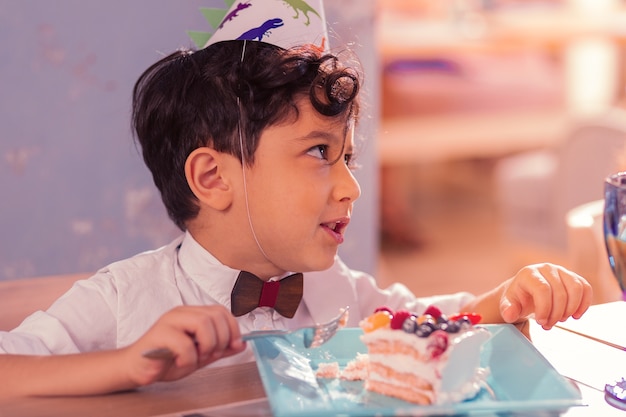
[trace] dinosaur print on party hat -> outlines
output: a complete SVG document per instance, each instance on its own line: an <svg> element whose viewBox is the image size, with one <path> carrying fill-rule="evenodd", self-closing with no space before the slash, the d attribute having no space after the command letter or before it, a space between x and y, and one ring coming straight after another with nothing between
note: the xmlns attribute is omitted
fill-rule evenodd
<svg viewBox="0 0 626 417"><path fill-rule="evenodd" d="M253 28L247 31L237 38L237 40L250 40L263 41L263 37L268 37L272 29L278 28L284 25L283 19L276 18L275 19L271 19L264 22L259 27Z"/></svg>
<svg viewBox="0 0 626 417"><path fill-rule="evenodd" d="M309 12L315 14L320 18L321 18L317 11L304 1L300 0L281 0L286 4L294 10L297 15L293 18L298 18L300 13L303 13L307 20L305 24L308 25L310 24Z"/></svg>
<svg viewBox="0 0 626 417"><path fill-rule="evenodd" d="M204 48L214 43L227 40L239 40L260 41L273 44L285 48L312 44L322 51L328 51L326 20L324 15L323 0L225 0L226 8L204 8L200 9L210 26L216 29L212 32L206 31L191 31L187 32L198 48Z"/></svg>
<svg viewBox="0 0 626 417"><path fill-rule="evenodd" d="M221 22L219 26L218 25L218 29L222 29L225 22L227 22L231 20L236 17L239 11L249 7L251 7L251 5L250 1L248 1L244 3L238 3L235 8L228 13Z"/></svg>

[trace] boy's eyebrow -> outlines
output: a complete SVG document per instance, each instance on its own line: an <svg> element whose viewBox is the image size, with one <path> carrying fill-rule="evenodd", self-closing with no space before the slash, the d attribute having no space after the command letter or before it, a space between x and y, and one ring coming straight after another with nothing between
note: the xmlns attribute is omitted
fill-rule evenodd
<svg viewBox="0 0 626 417"><path fill-rule="evenodd" d="M344 153L352 153L354 149L353 143L347 139L349 137L342 138L335 134L326 131L318 130L314 130L303 136L295 138L294 139L298 141L311 141L323 139L338 144L344 143Z"/></svg>
<svg viewBox="0 0 626 417"><path fill-rule="evenodd" d="M337 135L330 133L326 131L316 130L314 130L303 136L294 139L301 140L308 140L325 139L331 141L338 141L340 140Z"/></svg>
<svg viewBox="0 0 626 417"><path fill-rule="evenodd" d="M324 139L330 142L334 142L339 143L343 142L346 144L345 148L349 149L353 147L347 137L343 138L335 134L331 133L327 131L318 130L314 130L303 136L294 138L295 140L302 141L310 141Z"/></svg>

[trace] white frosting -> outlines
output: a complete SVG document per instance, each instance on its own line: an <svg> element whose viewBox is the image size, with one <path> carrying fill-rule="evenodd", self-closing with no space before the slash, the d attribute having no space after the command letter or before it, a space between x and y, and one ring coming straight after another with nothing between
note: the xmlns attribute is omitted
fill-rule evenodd
<svg viewBox="0 0 626 417"><path fill-rule="evenodd" d="M479 367L474 370L474 375L464 383L455 391L439 391L437 394L437 403L441 404L461 402L462 401L473 397L480 391L486 380L489 374L489 369Z"/></svg>

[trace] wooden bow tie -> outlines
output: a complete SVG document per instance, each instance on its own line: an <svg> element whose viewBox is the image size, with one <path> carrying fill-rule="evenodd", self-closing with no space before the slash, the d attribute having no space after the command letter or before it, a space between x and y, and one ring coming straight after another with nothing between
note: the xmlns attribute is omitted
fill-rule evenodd
<svg viewBox="0 0 626 417"><path fill-rule="evenodd" d="M302 298L303 290L303 275L300 273L294 274L277 281L263 281L255 275L243 270L238 277L231 293L231 311L235 317L241 316L250 312L259 307L270 307L283 316L289 318L294 316Z"/></svg>

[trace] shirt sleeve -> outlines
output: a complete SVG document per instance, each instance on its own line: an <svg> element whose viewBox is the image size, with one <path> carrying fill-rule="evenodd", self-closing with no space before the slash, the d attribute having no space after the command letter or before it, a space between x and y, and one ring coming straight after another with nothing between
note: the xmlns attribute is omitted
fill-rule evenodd
<svg viewBox="0 0 626 417"><path fill-rule="evenodd" d="M386 306L393 310L405 309L420 315L429 305L436 305L444 314L451 314L460 312L463 307L475 298L473 294L466 292L458 292L447 294L418 297L414 294L404 285L400 283L395 283L384 289L379 287L373 277L365 273L355 271L351 271L352 278L354 282L356 292L358 295L360 314L363 318L369 315L377 308L382 306Z"/></svg>
<svg viewBox="0 0 626 417"><path fill-rule="evenodd" d="M86 280L77 281L67 292L52 304L48 310L35 312L24 320L18 327L8 332L4 331L0 332L0 353L49 355L50 354L66 354L114 348L116 343L116 320L115 316L117 295L115 282L108 273L101 272Z"/></svg>

